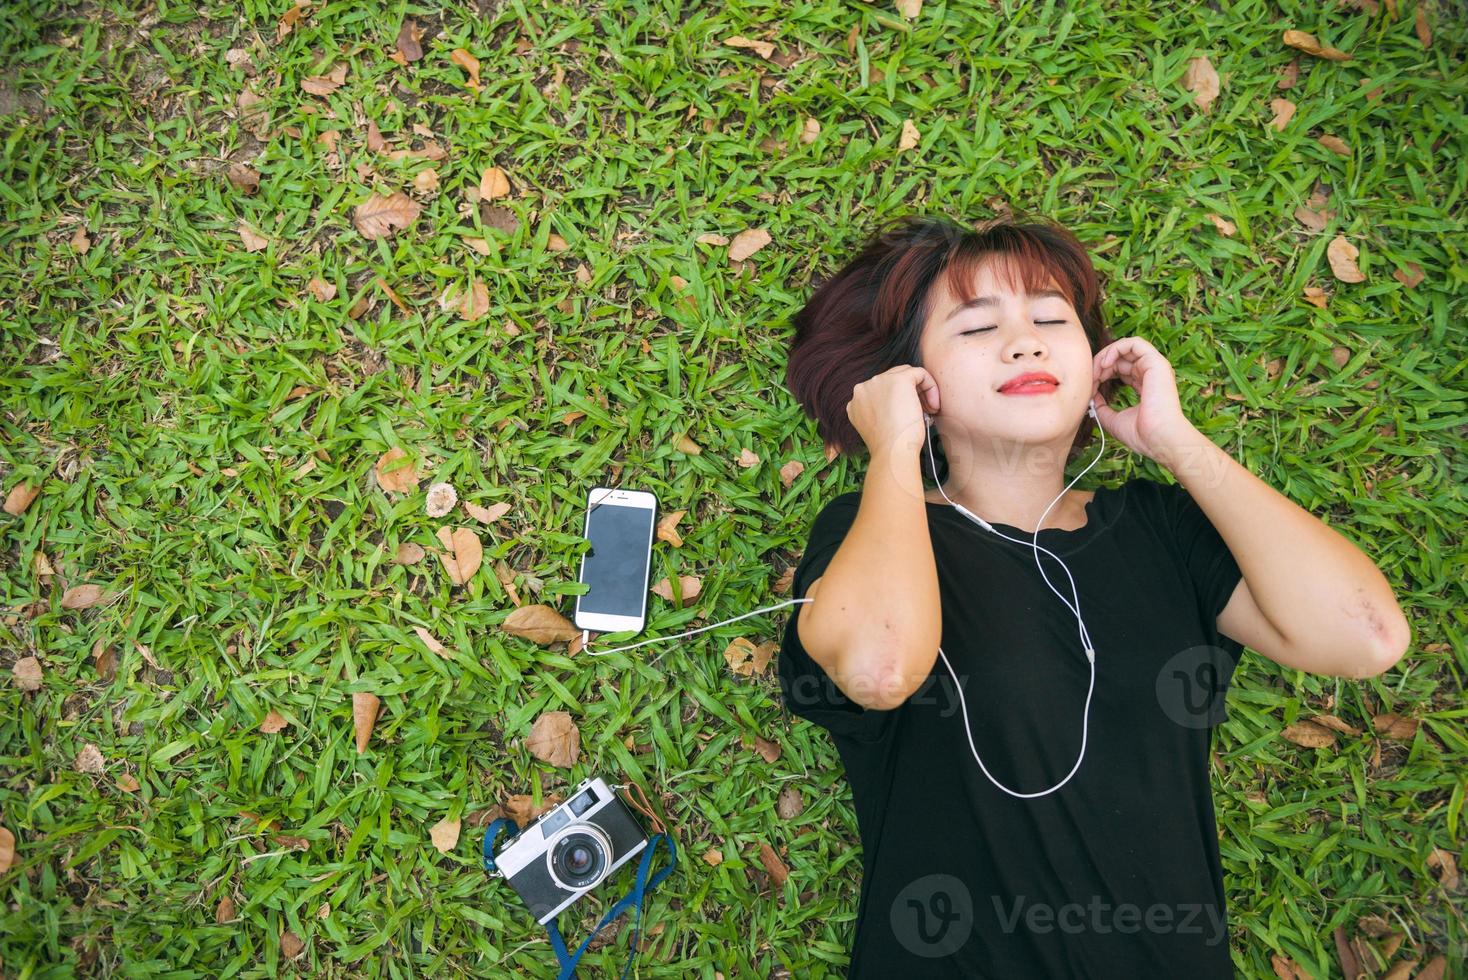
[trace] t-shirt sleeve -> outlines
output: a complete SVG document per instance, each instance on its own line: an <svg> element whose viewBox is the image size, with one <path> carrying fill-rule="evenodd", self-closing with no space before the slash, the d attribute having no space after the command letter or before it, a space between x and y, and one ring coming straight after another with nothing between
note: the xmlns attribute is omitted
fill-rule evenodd
<svg viewBox="0 0 1468 980"><path fill-rule="evenodd" d="M783 702L792 713L825 727L834 734L866 742L879 741L889 730L896 711L868 709L850 699L803 647L797 632L797 617L812 604L798 603L792 607L779 652L777 671ZM859 492L850 492L837 497L827 504L813 522L806 548L793 576L793 595L802 599L811 582L821 577L856 518L860 500Z"/></svg>
<svg viewBox="0 0 1468 980"><path fill-rule="evenodd" d="M1243 652L1243 645L1217 630L1217 618L1229 601L1242 577L1242 572L1223 538L1188 491L1179 484L1160 484L1165 513L1197 596L1198 612L1207 641L1225 651L1232 664L1236 665Z"/></svg>

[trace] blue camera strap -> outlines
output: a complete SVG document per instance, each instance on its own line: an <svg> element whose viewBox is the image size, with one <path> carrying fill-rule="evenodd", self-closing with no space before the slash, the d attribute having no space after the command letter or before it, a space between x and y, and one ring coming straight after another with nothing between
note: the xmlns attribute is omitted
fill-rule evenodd
<svg viewBox="0 0 1468 980"><path fill-rule="evenodd" d="M642 854L633 888L606 913L596 928L573 954L569 953L553 917L547 925L547 930L561 967L558 980L569 980L575 976L575 968L590 943L601 930L630 906L635 908L634 925L628 958L621 977L626 977L638 950L641 908L645 894L664 880L674 869L677 859L677 851L671 835L660 831L651 836ZM493 856L493 844L503 828L509 827L512 835L519 834L519 826L511 818L497 818L488 825L483 842L483 866L487 872L498 872ZM654 852L659 842L665 843L669 853L669 864L649 878L649 870Z"/></svg>

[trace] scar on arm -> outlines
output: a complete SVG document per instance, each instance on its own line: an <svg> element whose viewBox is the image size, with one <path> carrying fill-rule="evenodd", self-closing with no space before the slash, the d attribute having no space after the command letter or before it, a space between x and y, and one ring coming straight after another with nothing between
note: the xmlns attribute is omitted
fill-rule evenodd
<svg viewBox="0 0 1468 980"><path fill-rule="evenodd" d="M1390 642L1391 632L1374 603L1364 595L1365 588L1358 588L1352 601L1345 610L1348 617L1363 622L1371 634L1383 642Z"/></svg>

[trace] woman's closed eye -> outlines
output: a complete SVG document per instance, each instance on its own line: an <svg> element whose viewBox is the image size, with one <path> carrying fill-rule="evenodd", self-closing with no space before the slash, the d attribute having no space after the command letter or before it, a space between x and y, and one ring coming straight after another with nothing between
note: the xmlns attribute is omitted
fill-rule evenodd
<svg viewBox="0 0 1468 980"><path fill-rule="evenodd" d="M988 327L976 328L962 332L960 336L997 329L993 325ZM1063 324L1070 321L1065 320L1050 320L1046 321L1035 321L1041 325L1051 324Z"/></svg>

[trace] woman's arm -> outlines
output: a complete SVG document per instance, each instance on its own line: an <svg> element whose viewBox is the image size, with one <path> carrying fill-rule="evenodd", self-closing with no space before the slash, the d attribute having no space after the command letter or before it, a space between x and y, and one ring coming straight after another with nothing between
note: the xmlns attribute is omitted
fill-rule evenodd
<svg viewBox="0 0 1468 980"><path fill-rule="evenodd" d="M1411 629L1385 576L1356 545L1251 473L1191 425L1175 427L1158 447L1157 461L1168 468L1209 518L1239 565L1244 578L1216 622L1220 632L1255 649L1281 665L1311 673L1359 678L1380 674L1399 661L1411 643Z"/></svg>

